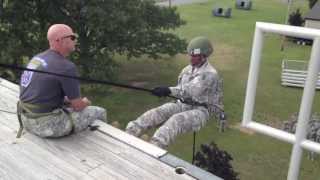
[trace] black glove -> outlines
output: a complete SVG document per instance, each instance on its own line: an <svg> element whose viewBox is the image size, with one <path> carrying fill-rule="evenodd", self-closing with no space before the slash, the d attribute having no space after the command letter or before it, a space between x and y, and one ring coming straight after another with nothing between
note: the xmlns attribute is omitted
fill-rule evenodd
<svg viewBox="0 0 320 180"><path fill-rule="evenodd" d="M171 92L169 88L167 87L157 87L153 89L152 89L151 93L156 96L161 97L168 96Z"/></svg>

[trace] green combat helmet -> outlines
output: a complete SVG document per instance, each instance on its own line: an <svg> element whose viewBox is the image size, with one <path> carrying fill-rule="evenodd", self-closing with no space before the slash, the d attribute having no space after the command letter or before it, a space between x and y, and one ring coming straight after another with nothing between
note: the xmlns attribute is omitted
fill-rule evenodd
<svg viewBox="0 0 320 180"><path fill-rule="evenodd" d="M191 55L203 54L204 55L207 57L211 55L213 51L213 47L212 47L211 43L208 38L200 36L199 37L193 38L189 43L187 49L188 54Z"/></svg>

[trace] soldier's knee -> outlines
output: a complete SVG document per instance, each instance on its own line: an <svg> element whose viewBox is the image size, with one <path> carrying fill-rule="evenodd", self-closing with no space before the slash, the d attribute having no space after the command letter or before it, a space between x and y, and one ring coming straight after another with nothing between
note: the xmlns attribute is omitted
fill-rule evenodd
<svg viewBox="0 0 320 180"><path fill-rule="evenodd" d="M107 119L107 110L103 108L99 107L98 106L97 113L97 117L98 119L103 121L105 122L109 121Z"/></svg>
<svg viewBox="0 0 320 180"><path fill-rule="evenodd" d="M95 118L93 119L97 119L107 122L107 113L106 109L96 106L90 106L86 107L83 111L83 113L88 115L89 116Z"/></svg>
<svg viewBox="0 0 320 180"><path fill-rule="evenodd" d="M130 121L127 126L125 130L126 132L132 135L137 136L141 135L142 131L141 127L138 126L134 121Z"/></svg>
<svg viewBox="0 0 320 180"><path fill-rule="evenodd" d="M150 143L155 145L160 148L165 149L168 147L168 144L165 143L155 137L152 137L152 140L151 138Z"/></svg>
<svg viewBox="0 0 320 180"><path fill-rule="evenodd" d="M180 114L175 114L169 118L167 122L165 123L167 124L177 123L175 122L179 123L177 124L183 123L183 122L185 118L183 114L179 113Z"/></svg>

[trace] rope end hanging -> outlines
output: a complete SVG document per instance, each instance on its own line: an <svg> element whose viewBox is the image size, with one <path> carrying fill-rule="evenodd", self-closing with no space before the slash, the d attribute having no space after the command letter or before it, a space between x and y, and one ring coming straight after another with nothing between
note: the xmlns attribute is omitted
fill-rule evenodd
<svg viewBox="0 0 320 180"><path fill-rule="evenodd" d="M17 133L16 138L20 138L22 134L24 126L23 127L23 123L21 117L21 112L22 110L20 105L20 101L18 101L17 104L17 115L19 123L19 129Z"/></svg>

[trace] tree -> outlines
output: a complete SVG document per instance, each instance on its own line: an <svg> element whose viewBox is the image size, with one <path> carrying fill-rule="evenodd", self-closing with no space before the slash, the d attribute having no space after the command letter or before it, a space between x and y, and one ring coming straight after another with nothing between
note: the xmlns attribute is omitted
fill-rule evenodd
<svg viewBox="0 0 320 180"><path fill-rule="evenodd" d="M296 9L296 11L291 13L289 17L289 21L288 19L290 25L297 26L303 26L304 22L304 20L300 12L300 9ZM292 41L296 43L303 44L301 43L305 44L310 45L313 43L312 40L308 39L295 37L287 36L286 36L288 40Z"/></svg>
<svg viewBox="0 0 320 180"><path fill-rule="evenodd" d="M37 53L48 48L46 37L46 31L51 24L58 23L64 23L70 25L78 34L78 40L79 44L77 52L73 53L74 62L80 67L80 73L84 76L94 78L102 78L109 79L116 68L116 64L112 59L115 54L119 54L126 55L128 58L146 55L152 58L157 58L163 54L174 55L184 51L186 44L185 40L181 39L168 31L176 28L186 23L180 17L175 8L164 7L156 6L153 0L89 0L5 0L1 2L0 32L0 48L1 62L19 65Z"/></svg>
<svg viewBox="0 0 320 180"><path fill-rule="evenodd" d="M309 7L310 9L316 4L318 0L309 0Z"/></svg>
<svg viewBox="0 0 320 180"><path fill-rule="evenodd" d="M296 9L296 11L291 13L289 17L289 21L288 19L290 25L297 26L302 26L304 22L304 18L303 20L302 16L300 12L300 9Z"/></svg>
<svg viewBox="0 0 320 180"><path fill-rule="evenodd" d="M212 173L226 180L239 180L238 175L238 173L234 171L230 163L233 159L229 153L225 151L219 149L217 145L213 142L209 143L211 144L202 144L201 146L201 150L196 153L195 160L195 165Z"/></svg>

